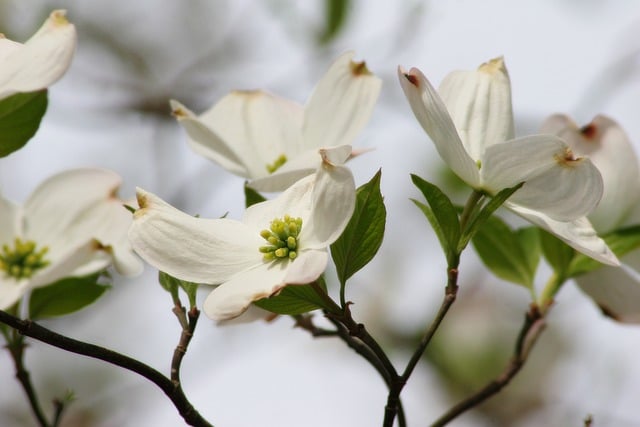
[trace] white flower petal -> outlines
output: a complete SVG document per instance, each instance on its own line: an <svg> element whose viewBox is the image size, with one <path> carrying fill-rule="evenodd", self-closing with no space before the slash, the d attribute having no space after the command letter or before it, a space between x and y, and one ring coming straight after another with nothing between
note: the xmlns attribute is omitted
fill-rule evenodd
<svg viewBox="0 0 640 427"><path fill-rule="evenodd" d="M590 220L599 232L606 233L621 225L640 200L640 174L638 158L632 145L624 131L616 122L609 118L601 115L596 116L591 123L581 128L565 115L556 114L548 118L543 125L541 131L559 136L567 142L576 155L588 157L601 173L604 185L604 190L602 198L596 209L588 215Z"/></svg>
<svg viewBox="0 0 640 427"><path fill-rule="evenodd" d="M123 206L123 202L117 199L110 199L94 205L75 225L69 236L69 240L80 240L89 236L96 238L103 246L108 246L108 252L112 255L115 268L121 274L128 276L133 276L142 272L143 266L142 262L133 250L128 238L128 230L132 222L132 214Z"/></svg>
<svg viewBox="0 0 640 427"><path fill-rule="evenodd" d="M308 221L303 226L299 239L303 248L314 248L318 249L326 247L332 243L341 235L353 214L355 206L356 189L353 176L350 170L344 166L331 164L325 161L318 171L316 180L313 190L312 210Z"/></svg>
<svg viewBox="0 0 640 427"><path fill-rule="evenodd" d="M271 312L263 309L252 303L242 314L242 315L231 319L225 320L218 320L217 323L218 326L223 326L240 325L250 323L261 320L268 322L275 319L279 316Z"/></svg>
<svg viewBox="0 0 640 427"><path fill-rule="evenodd" d="M414 67L407 73L402 67L398 67L398 75L402 88L418 121L434 143L438 152L447 165L462 179L472 187L477 188L480 184L478 167L475 159L470 156L462 142L455 127L454 123L441 98L421 71Z"/></svg>
<svg viewBox="0 0 640 427"><path fill-rule="evenodd" d="M586 217L567 222L562 222L554 220L539 212L519 206L507 201L505 206L532 223L550 232L578 251L598 261L608 265L619 266L620 263L615 255L601 238L597 234Z"/></svg>
<svg viewBox="0 0 640 427"><path fill-rule="evenodd" d="M316 172L321 160L317 149L312 149L304 152L287 161L283 166L273 173L265 177L256 179L249 182L250 186L258 191L271 192L283 191L292 185L297 181Z"/></svg>
<svg viewBox="0 0 640 427"><path fill-rule="evenodd" d="M17 46L11 43L3 42L0 46L0 50L4 51L6 49L9 53L0 53L2 61L0 67L0 99L4 98L19 92L31 92L44 89L59 79L69 67L76 45L76 34L75 27L67 21L64 15L64 11L58 10L53 12L38 31L23 45Z"/></svg>
<svg viewBox="0 0 640 427"><path fill-rule="evenodd" d="M315 149L326 146L333 146L351 144L356 136L368 121L372 113L382 85L382 81L367 70L364 62L358 63L351 61L355 53L347 52L339 57L332 65L317 85L305 107L303 131L303 149Z"/></svg>
<svg viewBox="0 0 640 427"><path fill-rule="evenodd" d="M14 241L15 237L20 237L22 233L22 224L19 207L10 201L0 196L0 248L3 244L7 244Z"/></svg>
<svg viewBox="0 0 640 427"><path fill-rule="evenodd" d="M171 100L170 103L172 109L172 113L188 134L188 142L191 148L197 153L219 164L220 166L234 174L245 177L250 177L249 171L243 160L226 141L191 111L175 100Z"/></svg>
<svg viewBox="0 0 640 427"><path fill-rule="evenodd" d="M58 248L57 253L60 255L51 260L51 264L41 270L37 271L29 281L29 288L35 288L49 285L63 278L84 276L98 272L108 267L111 263L111 257L100 243L93 239L89 239L78 246L71 247L67 246L62 249Z"/></svg>
<svg viewBox="0 0 640 427"><path fill-rule="evenodd" d="M226 219L204 219L196 218L179 211L151 193L138 189L137 195L140 209L136 211L132 225L129 231L129 239L136 252L146 261L157 268L183 280L211 284L218 284L224 282L237 273L263 263L259 247L265 244L258 230L237 221Z"/></svg>
<svg viewBox="0 0 640 427"><path fill-rule="evenodd" d="M290 263L284 281L287 285L307 284L316 280L325 271L328 261L328 254L326 249L320 250L315 250L303 250L294 261Z"/></svg>
<svg viewBox="0 0 640 427"><path fill-rule="evenodd" d="M328 260L328 255L326 251L310 250L301 252L298 258L293 261L283 261L266 263L246 271L241 272L212 291L204 302L203 309L207 316L218 321L233 319L246 311L252 302L275 295L287 285L306 284L316 280L325 270Z"/></svg>
<svg viewBox="0 0 640 427"><path fill-rule="evenodd" d="M216 288L207 297L203 305L203 310L207 316L214 320L220 321L235 318L244 312L252 302L268 297L276 293L285 286L284 279L291 262L282 262L262 263L254 268L241 272Z"/></svg>
<svg viewBox="0 0 640 427"><path fill-rule="evenodd" d="M534 135L488 146L483 159L481 171L483 182L483 187L494 194L502 189L511 187L520 182L525 181L524 186L510 197L509 202L531 209L539 211L557 221L569 221L589 214L595 207L601 198L603 189L602 177L596 167L586 158L575 159L564 142L558 138L550 135Z"/></svg>
<svg viewBox="0 0 640 427"><path fill-rule="evenodd" d="M29 282L26 278L19 281L14 280L10 277L6 277L4 274L0 274L0 310L6 310L12 306L22 298L30 288L29 287Z"/></svg>
<svg viewBox="0 0 640 427"><path fill-rule="evenodd" d="M480 159L486 147L512 139L514 135L514 127L511 97L511 88L508 74L502 58L496 58L482 65L475 71L457 71L451 73L443 79L438 91L454 123L460 137L467 151L473 159Z"/></svg>
<svg viewBox="0 0 640 427"><path fill-rule="evenodd" d="M600 308L604 314L620 322L640 324L640 274L632 267L640 267L640 251L634 251L622 259L624 264L620 267L602 267L576 279L578 285Z"/></svg>
<svg viewBox="0 0 640 427"><path fill-rule="evenodd" d="M188 132L195 150L226 167L221 161L220 157L245 166L246 170L242 176L251 179L263 177L269 174L267 166L274 163L281 155L292 157L302 150L301 134L303 110L301 106L293 102L262 91L234 91L220 100L217 104L197 118L193 117L182 118L177 114L178 119ZM191 123L193 128L196 122L201 133L196 133L186 126ZM208 133L201 129L207 129Z"/></svg>
<svg viewBox="0 0 640 427"><path fill-rule="evenodd" d="M255 204L246 209L242 219L243 223L256 230L268 229L271 222L275 219L279 219L286 215L293 217L299 217L303 219L302 230L306 228L307 224L312 208L312 194L316 177L315 175L310 175L298 181L274 199Z"/></svg>
<svg viewBox="0 0 640 427"><path fill-rule="evenodd" d="M259 191L271 192L284 190L297 181L308 175L315 173L322 163L322 157L319 153L318 149L312 149L302 153L286 163L274 173L264 178L251 181L249 185ZM344 145L340 146L320 149L325 155L331 157L328 162L336 164L342 164L352 157L353 151L351 145Z"/></svg>
<svg viewBox="0 0 640 427"><path fill-rule="evenodd" d="M45 181L36 188L24 205L25 236L41 244L47 244L55 247L57 242L69 241L69 233L83 234L83 241L90 237L94 237L90 228L82 228L88 214L93 208L106 200L112 199L121 183L121 178L112 171L101 169L73 169L55 175Z"/></svg>

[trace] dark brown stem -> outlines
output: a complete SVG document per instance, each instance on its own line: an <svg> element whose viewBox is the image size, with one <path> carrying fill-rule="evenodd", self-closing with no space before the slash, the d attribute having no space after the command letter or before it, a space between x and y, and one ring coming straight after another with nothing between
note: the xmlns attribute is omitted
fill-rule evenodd
<svg viewBox="0 0 640 427"><path fill-rule="evenodd" d="M25 346L24 338L20 336L15 336L6 346L9 351L13 360L15 369L15 376L20 383L27 397L33 413L41 427L48 427L50 426L41 408L35 389L31 383L30 374L24 365L23 359Z"/></svg>
<svg viewBox="0 0 640 427"><path fill-rule="evenodd" d="M466 411L478 405L499 392L506 386L521 369L525 363L532 348L543 330L545 325L544 318L537 306L533 304L526 314L524 323L518 336L513 355L508 364L500 375L474 394L468 397L451 408L430 426L433 427L440 427L445 425Z"/></svg>
<svg viewBox="0 0 640 427"><path fill-rule="evenodd" d="M353 320L347 303L345 312L347 317L337 317L329 313L325 313L326 317L336 326L338 336L351 348L370 363L382 377L390 391L399 378L397 372L384 352L372 336L370 336L362 324L358 324ZM403 406L401 400L398 398L395 411L397 412L400 427L406 427L406 420ZM385 415L387 410L385 407Z"/></svg>
<svg viewBox="0 0 640 427"><path fill-rule="evenodd" d="M335 330L326 329L317 327L313 322L313 316L308 314L304 314L302 315L296 315L292 316L295 320L295 326L308 331L313 337L334 337L339 335L339 331Z"/></svg>
<svg viewBox="0 0 640 427"><path fill-rule="evenodd" d="M52 424L52 427L58 427L60 424L61 418L64 411L66 407L63 401L59 399L54 399L53 403L55 409L54 416Z"/></svg>
<svg viewBox="0 0 640 427"><path fill-rule="evenodd" d="M182 326L182 330L179 342L174 351L171 366L171 380L176 387L181 387L180 372L181 364L193 335L200 313L198 309L194 306L188 313L188 320L186 317L186 309L181 305L173 307L173 311Z"/></svg>
<svg viewBox="0 0 640 427"><path fill-rule="evenodd" d="M403 373L402 378L406 381L411 375L414 369L444 318L449 309L456 300L458 288L457 282L458 270L452 267L448 272L448 283L445 289L445 295L439 310L436 316L429 327L425 332L419 344L407 365Z"/></svg>
<svg viewBox="0 0 640 427"><path fill-rule="evenodd" d="M447 284L445 288L445 295L437 314L423 336L419 344L408 363L402 375L395 380L390 388L386 406L383 427L391 427L398 412L398 405L400 401L400 395L403 389L417 364L423 355L426 348L435 334L451 306L456 300L458 288L457 282L458 274L457 268L449 268L447 274Z"/></svg>
<svg viewBox="0 0 640 427"><path fill-rule="evenodd" d="M142 376L152 382L161 389L174 405L187 424L196 427L213 427L207 420L203 418L191 404L180 387L176 387L172 380L149 366L135 359L102 347L73 339L54 332L30 320L23 320L0 310L0 322L5 324L16 330L23 335L28 336L58 348L77 354L104 361Z"/></svg>

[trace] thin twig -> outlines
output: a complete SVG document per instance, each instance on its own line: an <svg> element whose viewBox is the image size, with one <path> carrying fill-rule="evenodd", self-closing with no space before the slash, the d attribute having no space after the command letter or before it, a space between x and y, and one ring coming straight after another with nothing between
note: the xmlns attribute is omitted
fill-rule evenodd
<svg viewBox="0 0 640 427"><path fill-rule="evenodd" d="M314 337L334 337L339 335L339 331L335 330L326 329L318 327L313 323L313 319L312 315L295 315L291 317L293 317L296 322L294 326L306 330Z"/></svg>
<svg viewBox="0 0 640 427"><path fill-rule="evenodd" d="M180 387L176 387L171 379L149 366L137 360L103 347L76 340L56 333L30 320L23 320L0 310L0 322L13 328L23 335L28 336L58 348L77 354L104 361L138 374L152 382L164 392L174 405L187 424L197 427L213 427L210 423L202 417L189 401Z"/></svg>
<svg viewBox="0 0 640 427"><path fill-rule="evenodd" d="M41 427L49 427L49 423L45 416L38 399L37 394L30 378L30 374L24 365L23 359L25 346L24 338L19 336L14 336L10 343L9 341L7 347L13 360L15 368L15 376L22 386L31 407L31 409L38 422Z"/></svg>
<svg viewBox="0 0 640 427"><path fill-rule="evenodd" d="M54 399L53 403L55 409L54 416L52 424L52 427L58 427L60 424L61 418L64 411L66 407L65 402L59 399Z"/></svg>
<svg viewBox="0 0 640 427"><path fill-rule="evenodd" d="M449 309L456 300L458 288L457 282L458 270L453 268L448 270L448 283L445 289L445 294L440 308L436 316L429 327L426 331L406 367L401 377L406 381L411 375L414 369L444 318Z"/></svg>
<svg viewBox="0 0 640 427"><path fill-rule="evenodd" d="M173 311L176 315L182 327L182 330L179 342L174 351L171 364L171 380L176 387L181 387L180 372L181 364L190 342L193 336L200 312L195 306L188 313L188 320L185 315L186 310L182 305L174 307Z"/></svg>
<svg viewBox="0 0 640 427"><path fill-rule="evenodd" d="M506 386L521 369L526 361L531 350L544 328L544 318L537 306L533 304L526 314L524 323L518 336L513 355L508 364L501 374L476 393L466 398L451 408L443 415L430 426L432 427L440 427L445 425L466 411L478 405L499 392Z"/></svg>
<svg viewBox="0 0 640 427"><path fill-rule="evenodd" d="M418 346L409 361L402 375L398 377L394 384L390 387L385 410L385 418L383 424L384 427L391 427L397 413L401 393L417 364L422 357L428 345L438 329L448 311L456 299L458 288L457 282L458 274L457 268L449 268L447 274L447 284L445 288L445 295L437 314L423 336Z"/></svg>

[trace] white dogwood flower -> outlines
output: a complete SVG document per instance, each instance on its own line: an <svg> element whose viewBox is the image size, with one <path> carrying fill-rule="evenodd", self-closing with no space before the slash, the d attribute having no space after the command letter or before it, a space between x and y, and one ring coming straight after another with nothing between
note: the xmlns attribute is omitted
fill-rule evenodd
<svg viewBox="0 0 640 427"><path fill-rule="evenodd" d="M187 132L189 144L193 150L233 173L248 179L254 188L265 191L278 191L283 190L302 177L314 172L318 148L350 145L370 118L381 88L381 80L369 72L364 62L354 62L352 51L339 56L319 82L305 106L260 90L232 92L199 117L175 100L171 102L174 116Z"/></svg>
<svg viewBox="0 0 640 427"><path fill-rule="evenodd" d="M69 66L76 47L76 31L74 25L67 21L64 10L53 11L42 26L28 41L23 44L10 40L0 34L0 100L17 93L32 92L43 89L54 83L65 73Z"/></svg>
<svg viewBox="0 0 640 427"><path fill-rule="evenodd" d="M577 155L588 156L601 172L604 184L604 192L601 202L588 217L598 232L604 234L627 225L636 225L640 223L640 169L637 155L626 133L614 120L599 114L587 125L580 127L566 115L557 114L547 118L540 131L562 137ZM594 300L604 313L621 322L640 323L640 251L636 250L622 257L622 267L611 267L605 266L576 278L579 287Z"/></svg>
<svg viewBox="0 0 640 427"><path fill-rule="evenodd" d="M566 143L557 137L549 135L533 135L514 139L514 130L509 77L501 57L482 64L477 71L459 71L451 73L443 80L439 95L420 70L413 68L408 72L399 66L398 73L401 85L416 117L434 143L441 157L458 176L475 189L492 195L523 182L523 186L511 196L504 206L533 223L551 232L576 249L605 264L618 265L616 257L599 237L585 216L593 210L602 196L603 188L602 178L596 167L587 158L575 156Z"/></svg>
<svg viewBox="0 0 640 427"><path fill-rule="evenodd" d="M0 196L0 309L5 309L16 303L28 290L51 284L62 278L83 276L98 272L113 264L120 273L130 275L140 273L143 264L134 253L127 239L126 233L131 222L131 215L114 195L120 184L120 178L114 172L98 169L76 169L57 174L40 185L21 207Z"/></svg>
<svg viewBox="0 0 640 427"><path fill-rule="evenodd" d="M317 279L325 270L328 260L327 247L341 235L352 215L355 205L355 184L350 170L342 165L352 151L350 145L321 151L322 163L315 174L302 178L274 199L250 206L240 221L225 218L217 219L205 219L193 217L174 208L156 196L141 189L137 193L139 206L129 233L130 240L137 253L150 264L182 280L218 286L208 296L203 306L204 312L214 320L226 320L239 316L255 301L275 295L286 285L307 284Z"/></svg>

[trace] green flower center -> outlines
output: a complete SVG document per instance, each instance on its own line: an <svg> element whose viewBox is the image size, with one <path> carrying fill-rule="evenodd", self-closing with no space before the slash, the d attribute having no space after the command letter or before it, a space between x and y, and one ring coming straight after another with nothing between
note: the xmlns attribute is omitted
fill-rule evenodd
<svg viewBox="0 0 640 427"><path fill-rule="evenodd" d="M269 229L262 230L260 234L269 244L259 248L259 251L264 254L262 259L269 261L281 259L289 259L294 260L297 256L298 242L298 238L302 225L302 218L293 218L286 214L283 218L277 218L271 221Z"/></svg>
<svg viewBox="0 0 640 427"><path fill-rule="evenodd" d="M2 245L2 252L0 255L0 270L4 271L6 275L17 279L30 278L37 270L47 266L50 262L44 258L50 248L45 246L38 250L35 242L30 240L24 241L16 236L14 243L13 248L6 244Z"/></svg>
<svg viewBox="0 0 640 427"><path fill-rule="evenodd" d="M271 164L267 164L266 167L267 171L271 174L275 172L276 171L287 162L287 158L286 155L282 154L272 163Z"/></svg>

